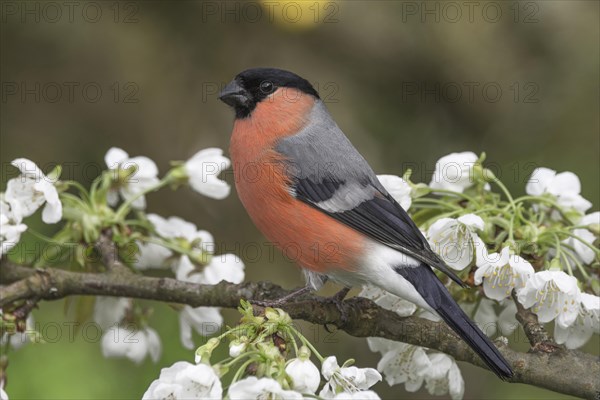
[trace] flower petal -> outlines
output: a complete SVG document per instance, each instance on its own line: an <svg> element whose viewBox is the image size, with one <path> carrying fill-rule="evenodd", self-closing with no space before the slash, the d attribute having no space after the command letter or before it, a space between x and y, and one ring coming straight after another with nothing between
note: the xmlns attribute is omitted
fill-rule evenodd
<svg viewBox="0 0 600 400"><path fill-rule="evenodd" d="M461 193L467 188L474 184L472 173L472 169L478 158L476 154L472 152L463 152L459 153L452 153L441 158L436 163L435 169L431 182L429 186L433 189L439 189L450 190Z"/></svg>
<svg viewBox="0 0 600 400"><path fill-rule="evenodd" d="M573 173L569 171L567 171L556 174L553 179L547 190L548 192L557 196L566 193L572 193L579 194L581 190L581 184L578 176Z"/></svg>
<svg viewBox="0 0 600 400"><path fill-rule="evenodd" d="M62 218L62 203L60 201L53 203L47 202L43 210L42 215L42 221L48 224L58 223Z"/></svg>
<svg viewBox="0 0 600 400"><path fill-rule="evenodd" d="M217 255L213 256L210 264L203 269L202 278L203 283L213 285L223 281L234 283L241 283L245 278L243 261L236 255L232 254L224 254L222 255Z"/></svg>
<svg viewBox="0 0 600 400"><path fill-rule="evenodd" d="M107 152L104 158L106 164L109 169L116 169L120 166L118 165L129 158L128 153L121 149L122 148L112 147Z"/></svg>
<svg viewBox="0 0 600 400"><path fill-rule="evenodd" d="M14 216L20 220L31 215L45 202L44 196L35 190L35 181L21 177L8 180L7 187L5 194L5 200L10 204L10 208Z"/></svg>
<svg viewBox="0 0 600 400"><path fill-rule="evenodd" d="M474 214L466 214L458 218L458 221L463 224L471 228L474 228L478 230L483 230L484 228L484 222L482 218Z"/></svg>
<svg viewBox="0 0 600 400"><path fill-rule="evenodd" d="M44 180L46 177L45 175L34 162L28 159L24 158L19 158L12 161L11 164L20 170L21 174L26 177L32 179L37 182Z"/></svg>
<svg viewBox="0 0 600 400"><path fill-rule="evenodd" d="M541 167L534 170L526 185L526 193L529 195L538 196L543 194L556 175L556 171L545 167Z"/></svg>
<svg viewBox="0 0 600 400"><path fill-rule="evenodd" d="M128 182L135 182L142 179L149 178L156 178L158 174L158 169L154 161L147 157L143 156L138 156L129 159L125 162L121 164L121 168L126 169L132 167L132 166L136 168L136 172L128 178Z"/></svg>

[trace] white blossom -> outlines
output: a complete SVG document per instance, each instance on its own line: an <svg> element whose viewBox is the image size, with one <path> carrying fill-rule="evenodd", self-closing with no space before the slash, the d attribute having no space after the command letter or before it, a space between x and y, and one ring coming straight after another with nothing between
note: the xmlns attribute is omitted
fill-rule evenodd
<svg viewBox="0 0 600 400"><path fill-rule="evenodd" d="M140 241L135 241L138 248L138 252L133 262L134 267L139 270L143 270L157 268L163 268L168 258L172 255L172 251L156 243L144 243Z"/></svg>
<svg viewBox="0 0 600 400"><path fill-rule="evenodd" d="M367 338L371 351L380 352L382 357L377 366L378 370L384 374L387 383L391 386L404 383L406 392L417 392L424 383L431 394L442 395L449 393L453 399L461 399L464 393L464 383L459 368L451 357L440 353L426 354L426 348L380 338Z"/></svg>
<svg viewBox="0 0 600 400"><path fill-rule="evenodd" d="M380 400L379 394L378 396L374 391L369 390L365 391L360 391L351 393L347 392L343 392L338 394L333 397L334 400Z"/></svg>
<svg viewBox="0 0 600 400"><path fill-rule="evenodd" d="M294 359L286 366L285 370L292 380L292 389L303 394L314 394L318 388L321 379L319 369L307 358L300 357Z"/></svg>
<svg viewBox="0 0 600 400"><path fill-rule="evenodd" d="M230 186L224 181L218 178L219 174L230 166L230 160L226 157L222 155L223 151L217 148L208 148L198 152L185 163L185 170L189 179L189 183L193 190L208 197L216 199L222 199L228 196L230 192Z"/></svg>
<svg viewBox="0 0 600 400"><path fill-rule="evenodd" d="M377 177L380 182L383 186L389 193L400 205L406 212L409 209L412 203L411 192L411 188L409 184L402 178L398 176L394 175L378 175Z"/></svg>
<svg viewBox="0 0 600 400"><path fill-rule="evenodd" d="M113 206L117 204L118 200L118 191L122 198L126 200L132 199L147 189L156 185L159 183L158 174L158 169L154 161L144 156L130 157L127 152L119 148L113 147L105 154L105 162L108 168L115 171L118 179L119 178L119 172L128 170L135 168L134 172L122 181L119 180L119 187L110 191L107 198L108 203ZM132 202L132 207L142 210L146 208L146 203L145 196L141 195Z"/></svg>
<svg viewBox="0 0 600 400"><path fill-rule="evenodd" d="M515 302L511 300L508 300L504 302L505 304L504 309L499 313L497 326L499 329L499 335L506 337L512 334L519 326L519 324L516 319L517 308Z"/></svg>
<svg viewBox="0 0 600 400"><path fill-rule="evenodd" d="M121 322L131 305L131 300L127 298L103 296L97 296L95 299L93 320L104 330Z"/></svg>
<svg viewBox="0 0 600 400"><path fill-rule="evenodd" d="M21 235L27 228L26 224L21 223L21 218L14 215L11 211L10 205L4 200L4 194L0 194L0 257L5 254L17 244L20 240Z"/></svg>
<svg viewBox="0 0 600 400"><path fill-rule="evenodd" d="M238 356L245 350L247 346L247 342L237 341L232 341L231 343L230 341L229 353L230 357L234 357L234 358Z"/></svg>
<svg viewBox="0 0 600 400"><path fill-rule="evenodd" d="M416 305L375 286L367 285L363 287L358 296L370 299L380 306L388 310L396 312L399 316L404 317L414 314L417 309Z"/></svg>
<svg viewBox="0 0 600 400"><path fill-rule="evenodd" d="M198 230L195 224L184 220L182 218L174 216L168 218L164 218L156 214L148 214L147 216L148 220L152 223L157 233L164 238L175 238L184 239L191 243L195 241L200 241L206 245L206 243L211 244L213 243L213 237L209 232L202 230Z"/></svg>
<svg viewBox="0 0 600 400"><path fill-rule="evenodd" d="M586 293L581 293L579 309L578 315L574 323L570 326L565 328L556 323L554 334L557 343L563 344L570 349L575 349L584 345L591 337L595 333L600 335L600 297Z"/></svg>
<svg viewBox="0 0 600 400"><path fill-rule="evenodd" d="M551 169L542 167L534 170L526 186L526 191L528 195L539 196L545 194L549 194L556 198L557 204L566 209L572 209L582 214L586 212L592 205L589 201L585 199L580 195L581 189L581 184L579 178L574 173L567 171L559 173Z"/></svg>
<svg viewBox="0 0 600 400"><path fill-rule="evenodd" d="M504 336L512 334L518 325L515 315L517 311L515 303L509 299L504 302L504 306L501 312L497 314L495 309L496 301L485 298L481 298L479 303L473 303L461 304L461 306L468 314L472 315L472 319L476 322L480 329L489 337L493 337L497 334Z"/></svg>
<svg viewBox="0 0 600 400"><path fill-rule="evenodd" d="M378 363L377 368L384 376L387 383L391 386L404 383L406 392L414 392L420 389L424 381L425 373L432 365L426 353L424 348L390 340L381 338L368 338L367 341L371 351L382 353L382 358Z"/></svg>
<svg viewBox="0 0 600 400"><path fill-rule="evenodd" d="M435 252L439 254L446 263L452 268L459 271L471 265L477 253L483 250L484 245L475 232L484 228L484 222L482 218L473 214L466 214L457 219L447 218L442 218L434 222L429 228L427 232L427 236Z"/></svg>
<svg viewBox="0 0 600 400"><path fill-rule="evenodd" d="M104 334L101 340L102 352L105 358L116 357L126 357L138 364L142 362L147 355L156 363L160 356L162 350L159 335L151 328L147 327L141 330L135 330L119 326L109 328Z"/></svg>
<svg viewBox="0 0 600 400"><path fill-rule="evenodd" d="M467 307L462 307L467 313L470 305L476 311L472 315L473 320L477 325L487 336L492 337L494 336L497 330L497 320L498 318L494 309L495 301L482 297L478 303L467 304Z"/></svg>
<svg viewBox="0 0 600 400"><path fill-rule="evenodd" d="M183 346L189 349L193 349L194 345L192 338L192 330L196 330L200 335L207 336L216 333L222 325L223 319L220 313L220 309L216 307L198 307L194 308L185 304L179 314L180 336ZM195 273L195 266L187 256L182 256L180 260L176 275L177 279L180 280L195 283L202 283L203 273Z"/></svg>
<svg viewBox="0 0 600 400"><path fill-rule="evenodd" d="M474 185L475 182L473 174L473 168L478 159L477 155L472 152L462 152L460 153L451 153L439 159L436 163L430 186L435 192L435 189L449 190L461 193L466 189Z"/></svg>
<svg viewBox="0 0 600 400"><path fill-rule="evenodd" d="M460 370L452 357L442 353L434 353L429 356L431 365L425 374L426 387L429 393L433 395L444 395L449 393L452 400L459 400L463 398L464 394L464 382Z"/></svg>
<svg viewBox="0 0 600 400"><path fill-rule="evenodd" d="M524 288L529 279L533 276L534 270L530 263L518 255L511 255L509 246L503 248L500 253L491 253L481 257L477 263L477 269L474 276L475 285L479 285L483 282L483 287L485 295L490 298L499 301L509 297L513 289L520 290Z"/></svg>
<svg viewBox="0 0 600 400"><path fill-rule="evenodd" d="M194 399L211 399L218 400L222 399L222 385L219 378L212 367L204 364L193 364L181 361L175 363L170 367L162 369L159 378L153 381L142 397L142 400L171 400Z"/></svg>
<svg viewBox="0 0 600 400"><path fill-rule="evenodd" d="M566 328L573 324L579 312L579 305L581 293L578 287L576 278L561 271L548 270L535 273L527 282L525 287L518 294L518 301L526 308L531 308L533 312L537 314L541 323L546 323L556 319L556 323L562 328Z"/></svg>
<svg viewBox="0 0 600 400"><path fill-rule="evenodd" d="M569 253L573 256L580 262L584 264L590 264L595 260L594 243L597 237L593 233L586 229L574 229L573 234L579 238L576 238L571 236L561 242L569 247L562 248L563 251ZM573 261L568 256L566 261L573 265Z"/></svg>
<svg viewBox="0 0 600 400"><path fill-rule="evenodd" d="M209 265L205 266L203 272L196 272L195 267L187 256L182 256L177 271L177 279L202 284L215 284L223 280L233 283L239 283L243 281L244 277L244 264L237 256L231 255L224 255L222 256L214 256ZM179 317L181 338L184 347L192 349L194 345L192 339L192 328L202 335L207 336L216 333L220 328L223 322L223 319L220 313L220 309L216 307L199 307L195 308L185 305L180 313Z"/></svg>
<svg viewBox="0 0 600 400"><path fill-rule="evenodd" d="M233 383L228 390L228 396L230 400L272 399L300 400L304 397L300 393L290 390L283 390L281 386L276 380L269 378L258 378L251 376Z"/></svg>
<svg viewBox="0 0 600 400"><path fill-rule="evenodd" d="M236 284L243 282L245 277L244 268L244 263L237 255L228 253L229 254L214 255L211 260L211 261L203 270L200 279L200 283L212 285L225 281Z"/></svg>
<svg viewBox="0 0 600 400"><path fill-rule="evenodd" d="M212 235L207 231L198 229L195 224L174 216L168 218L164 218L156 214L148 214L147 217L154 227L159 236L165 239L173 239L182 240L186 242L192 250L209 254L212 254L214 250L214 240ZM173 253L170 250L166 249L169 253L156 247L145 248L151 252L148 256L142 256L142 262L147 263L162 262ZM179 267L176 262L174 265L176 273Z"/></svg>
<svg viewBox="0 0 600 400"><path fill-rule="evenodd" d="M16 167L21 171L21 175L8 181L5 195L5 200L10 206L12 214L15 220L20 222L22 218L30 216L40 207L45 203L46 204L42 213L42 219L46 224L55 223L61 220L62 216L62 204L59 199L58 192L52 180L45 175L34 162L24 158L12 160L11 164Z"/></svg>
<svg viewBox="0 0 600 400"><path fill-rule="evenodd" d="M582 217L579 223L579 225L591 227L596 226L596 232L600 227L600 211L596 211L586 215Z"/></svg>
<svg viewBox="0 0 600 400"><path fill-rule="evenodd" d="M182 256L177 271L177 279L200 284L216 284L223 280L233 283L239 283L243 281L244 277L244 264L236 255L228 254L229 255L214 256L210 264L204 267L203 271L197 273L194 265L187 256ZM192 328L202 335L207 336L216 333L220 328L223 322L223 319L220 313L220 309L216 307L199 307L195 308L185 305L180 313L180 322L181 338L182 342L186 348L193 348L192 335Z"/></svg>
<svg viewBox="0 0 600 400"><path fill-rule="evenodd" d="M372 368L340 367L335 356L329 356L322 362L321 371L322 375L327 381L322 390L320 391L319 396L325 398L331 398L341 392L354 392L367 390L376 383L382 380L381 374L376 370Z"/></svg>
<svg viewBox="0 0 600 400"><path fill-rule="evenodd" d="M174 217L164 218L156 214L148 214L147 217L154 227L159 236L165 239L175 239L179 241L185 241L190 248L194 251L202 252L212 254L214 247L214 240L212 235L208 232L204 230L198 230L195 224L184 220L178 217ZM172 251L162 246L153 243L149 243L141 247L136 266L141 269L163 265L166 260L173 255ZM178 271L183 263L188 274L194 270L193 265L187 256L181 256L178 260L174 260L173 267L180 280L185 280L185 276Z"/></svg>
<svg viewBox="0 0 600 400"><path fill-rule="evenodd" d="M185 305L179 314L180 336L183 346L188 349L194 349L194 344L192 338L192 329L194 330L203 336L209 336L218 332L223 323L223 318L220 313L220 309L215 307L199 307L193 308L190 306Z"/></svg>

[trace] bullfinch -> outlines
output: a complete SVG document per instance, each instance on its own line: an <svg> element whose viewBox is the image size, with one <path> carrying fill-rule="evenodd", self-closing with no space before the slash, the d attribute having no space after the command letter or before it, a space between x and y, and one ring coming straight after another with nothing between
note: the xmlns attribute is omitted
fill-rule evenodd
<svg viewBox="0 0 600 400"><path fill-rule="evenodd" d="M318 289L327 278L348 287L373 284L438 315L478 354L494 373L505 380L513 375L511 367L484 333L474 324L453 299L432 268L438 269L459 285L464 286L460 278L433 252L424 236L406 212L381 184L373 170L337 125L317 92L308 81L291 72L273 68L255 68L242 71L220 93L219 98L235 110L235 118L230 148L237 192L250 217L267 239L293 257L303 269L309 287Z"/></svg>

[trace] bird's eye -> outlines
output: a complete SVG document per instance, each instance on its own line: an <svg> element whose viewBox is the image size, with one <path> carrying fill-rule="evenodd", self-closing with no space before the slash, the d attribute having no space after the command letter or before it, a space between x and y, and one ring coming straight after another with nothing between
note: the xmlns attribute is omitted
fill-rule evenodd
<svg viewBox="0 0 600 400"><path fill-rule="evenodd" d="M260 89L262 93L268 94L274 91L274 86L272 82L267 81L263 81L260 85Z"/></svg>

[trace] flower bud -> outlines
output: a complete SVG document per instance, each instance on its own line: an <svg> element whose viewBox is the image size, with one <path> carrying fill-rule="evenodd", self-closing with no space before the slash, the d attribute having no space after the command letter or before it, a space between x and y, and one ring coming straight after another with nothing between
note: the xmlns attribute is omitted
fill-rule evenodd
<svg viewBox="0 0 600 400"><path fill-rule="evenodd" d="M269 307L265 308L265 317L271 322L287 325L291 324L292 320L286 312L279 308L275 309Z"/></svg>
<svg viewBox="0 0 600 400"><path fill-rule="evenodd" d="M238 356L244 351L248 344L241 339L239 340L235 340L230 343L229 351L229 355L234 358Z"/></svg>
<svg viewBox="0 0 600 400"><path fill-rule="evenodd" d="M303 359L301 360L306 360L310 359L311 353L307 346L301 346L298 352L298 358Z"/></svg>
<svg viewBox="0 0 600 400"><path fill-rule="evenodd" d="M304 359L299 357L290 362L285 369L285 371L292 381L292 389L301 393L307 393L314 394L318 387L321 379L319 370L308 358Z"/></svg>
<svg viewBox="0 0 600 400"><path fill-rule="evenodd" d="M183 183L187 183L189 177L184 164L182 163L178 163L180 164L174 166L168 173L167 176L174 182Z"/></svg>
<svg viewBox="0 0 600 400"><path fill-rule="evenodd" d="M278 348L272 344L268 343L262 343L258 345L259 349L264 357L270 360L275 360L281 357L281 354Z"/></svg>
<svg viewBox="0 0 600 400"><path fill-rule="evenodd" d="M216 338L210 338L205 345L201 346L196 350L195 355L195 361L197 364L201 362L208 364L210 364L210 357L213 351L220 343L220 339Z"/></svg>
<svg viewBox="0 0 600 400"><path fill-rule="evenodd" d="M587 229L597 236L599 236L600 234L600 224L596 223L592 223L587 226Z"/></svg>
<svg viewBox="0 0 600 400"><path fill-rule="evenodd" d="M554 257L550 262L549 267L548 269L552 271L562 271L563 269L561 262L559 258L560 257Z"/></svg>
<svg viewBox="0 0 600 400"><path fill-rule="evenodd" d="M88 243L92 243L96 242L99 236L99 231L101 223L100 219L96 215L90 214L84 214L81 220L83 231L84 240Z"/></svg>
<svg viewBox="0 0 600 400"><path fill-rule="evenodd" d="M536 226L532 225L526 225L517 230L516 234L520 237L527 243L536 243L538 239L539 234L539 230Z"/></svg>
<svg viewBox="0 0 600 400"><path fill-rule="evenodd" d="M56 165L54 169L47 174L46 176L49 180L53 182L57 182L59 179L62 173L62 166L60 165Z"/></svg>

